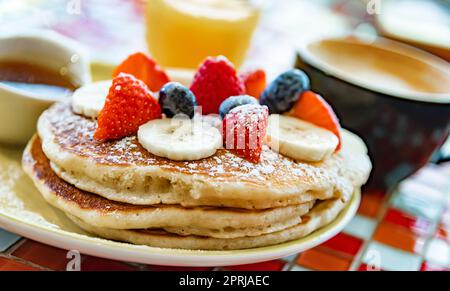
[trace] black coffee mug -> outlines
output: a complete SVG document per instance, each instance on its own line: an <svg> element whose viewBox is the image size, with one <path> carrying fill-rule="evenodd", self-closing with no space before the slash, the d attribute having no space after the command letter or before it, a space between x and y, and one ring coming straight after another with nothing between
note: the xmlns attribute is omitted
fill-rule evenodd
<svg viewBox="0 0 450 291"><path fill-rule="evenodd" d="M417 49L395 42L383 39L368 41L349 37L337 39L322 39L307 43L299 50L296 67L305 71L310 76L312 89L322 95L334 108L343 126L361 136L367 144L374 167L369 181L365 188L373 190L388 190L429 162L448 137L450 129L450 81L450 66L447 62ZM395 75L403 70L416 70L418 75L409 75L414 77L413 84L423 82L424 86L431 82L435 82L435 88L426 88L426 92L402 90L395 85L373 84L383 78L365 78L361 77L373 68L378 68L389 67L393 83L398 81ZM345 65L345 56L353 63L351 69L340 67ZM325 50L326 54L316 53ZM429 76L435 76L430 82Z"/></svg>

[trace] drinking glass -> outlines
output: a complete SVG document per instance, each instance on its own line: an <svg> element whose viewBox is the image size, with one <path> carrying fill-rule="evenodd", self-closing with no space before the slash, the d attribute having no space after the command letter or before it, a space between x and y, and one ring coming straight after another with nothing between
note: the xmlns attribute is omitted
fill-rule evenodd
<svg viewBox="0 0 450 291"><path fill-rule="evenodd" d="M251 41L252 35L259 21L261 8L261 1L238 0L147 0L146 11L146 37L150 53L163 67L195 68L208 56L224 55L238 67L243 63Z"/></svg>

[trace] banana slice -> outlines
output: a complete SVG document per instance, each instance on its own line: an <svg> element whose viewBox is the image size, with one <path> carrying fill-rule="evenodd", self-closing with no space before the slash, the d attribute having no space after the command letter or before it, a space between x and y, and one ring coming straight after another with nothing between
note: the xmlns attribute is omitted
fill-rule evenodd
<svg viewBox="0 0 450 291"><path fill-rule="evenodd" d="M335 150L338 144L338 138L332 132L305 121L301 120L297 118L288 116L274 114L269 116L269 121L267 133L267 142L272 149L280 153L296 160L300 160L312 162L316 162L321 161L329 157Z"/></svg>
<svg viewBox="0 0 450 291"><path fill-rule="evenodd" d="M138 131L138 139L142 146L150 152L155 155L173 160L197 160L211 156L222 146L222 137L220 131L216 128L198 119L167 118L153 120L141 126Z"/></svg>
<svg viewBox="0 0 450 291"><path fill-rule="evenodd" d="M103 107L110 87L112 83L111 79L106 81L103 81L91 83L81 87L74 92L72 98L72 107L74 112L85 116L93 118L97 118L99 113Z"/></svg>

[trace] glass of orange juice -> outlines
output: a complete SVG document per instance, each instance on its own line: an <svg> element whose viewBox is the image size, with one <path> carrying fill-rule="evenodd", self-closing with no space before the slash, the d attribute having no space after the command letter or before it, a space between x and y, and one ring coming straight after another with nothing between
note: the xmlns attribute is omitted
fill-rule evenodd
<svg viewBox="0 0 450 291"><path fill-rule="evenodd" d="M257 1L243 0L147 0L146 12L147 32L147 41L150 52L153 56L162 66L169 67L195 68L208 56L224 55L228 58L238 67L243 63L251 41L252 35L258 23L260 15L260 6Z"/></svg>

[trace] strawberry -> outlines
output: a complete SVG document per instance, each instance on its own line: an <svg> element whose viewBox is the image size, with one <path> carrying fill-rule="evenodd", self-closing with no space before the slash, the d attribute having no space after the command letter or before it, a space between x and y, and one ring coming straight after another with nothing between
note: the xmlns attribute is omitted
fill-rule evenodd
<svg viewBox="0 0 450 291"><path fill-rule="evenodd" d="M237 155L246 159L254 163L258 163L261 155L263 142L266 132L268 121L269 112L266 106L250 104L237 107L231 110L225 117L223 121L223 131L224 147Z"/></svg>
<svg viewBox="0 0 450 291"><path fill-rule="evenodd" d="M266 79L266 75L265 71L261 69L257 69L257 70L246 72L240 74L240 77L244 84L245 88L246 94L254 97L258 99L262 93L265 89L267 85Z"/></svg>
<svg viewBox="0 0 450 291"><path fill-rule="evenodd" d="M332 108L321 96L311 91L306 91L302 93L299 99L294 106L292 110L292 115L303 120L310 122L316 125L327 129L332 132L338 137L339 141L336 151L340 150L342 145L341 142L341 136L340 132L341 128L339 121Z"/></svg>
<svg viewBox="0 0 450 291"><path fill-rule="evenodd" d="M122 73L114 78L103 108L100 112L98 118L98 127L94 135L95 139L103 141L119 139L136 133L140 126L150 120L154 119L161 118L161 108L149 89L141 80L136 79L133 75Z"/></svg>
<svg viewBox="0 0 450 291"><path fill-rule="evenodd" d="M162 86L170 81L169 77L161 67L151 58L145 54L140 52L138 52L131 55L119 65L114 69L113 77L117 76L121 73L125 73L134 75L137 78L143 81L152 91L156 92L160 90Z"/></svg>
<svg viewBox="0 0 450 291"><path fill-rule="evenodd" d="M228 59L222 56L218 57L210 57L205 60L199 68L195 76L192 84L190 88L196 97L198 105L202 107L203 114L219 113L220 104L226 99L231 96L243 95L245 90L243 83L238 77L233 65Z"/></svg>

